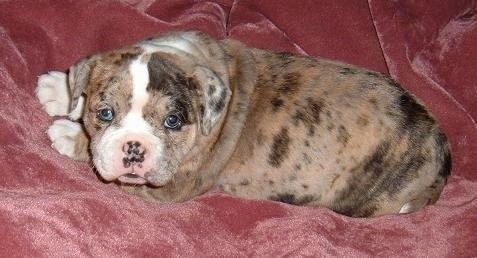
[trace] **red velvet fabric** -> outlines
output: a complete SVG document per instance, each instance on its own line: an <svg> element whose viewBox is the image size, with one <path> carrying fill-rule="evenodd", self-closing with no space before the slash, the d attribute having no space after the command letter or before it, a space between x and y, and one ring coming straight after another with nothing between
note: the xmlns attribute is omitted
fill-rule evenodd
<svg viewBox="0 0 477 258"><path fill-rule="evenodd" d="M477 2L468 0L443 1L437 0L422 1L404 0L389 1L367 0L278 1L230 0L205 1L185 0L112 0L102 1L0 0L0 193L0 257L23 256L43 257L52 256L142 257L147 256L381 256L477 257L477 124L477 75L475 68L477 57ZM59 154L51 148L45 132L52 119L42 111L34 93L37 76L51 70L64 70L80 58L97 51L115 48L158 33L180 29L200 29L220 38L231 37L256 47L288 51L336 59L388 73L423 100L435 114L451 141L453 152L453 173L438 203L413 214L365 219L354 219L336 214L324 208L300 207L266 201L245 200L213 191L185 203L169 204L152 203L124 193L116 185L100 182L88 164L73 161Z"/></svg>

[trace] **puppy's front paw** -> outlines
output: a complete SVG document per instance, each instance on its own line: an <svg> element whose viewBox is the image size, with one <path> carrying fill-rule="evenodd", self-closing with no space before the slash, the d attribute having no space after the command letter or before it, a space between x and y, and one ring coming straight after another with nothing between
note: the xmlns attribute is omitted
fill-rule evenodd
<svg viewBox="0 0 477 258"><path fill-rule="evenodd" d="M74 159L79 160L86 160L88 157L88 140L82 127L79 123L66 119L58 119L52 124L47 131L48 136L52 142L52 147L62 154Z"/></svg>
<svg viewBox="0 0 477 258"><path fill-rule="evenodd" d="M36 91L37 96L45 111L51 116L64 116L68 115L69 111L70 99L69 90L67 82L67 75L62 72L53 71L46 74L41 75L38 79L38 83Z"/></svg>

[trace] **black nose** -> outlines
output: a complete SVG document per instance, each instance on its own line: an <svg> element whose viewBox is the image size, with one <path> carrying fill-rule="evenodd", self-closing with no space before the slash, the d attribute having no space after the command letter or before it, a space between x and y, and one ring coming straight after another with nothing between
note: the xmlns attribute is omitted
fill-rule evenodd
<svg viewBox="0 0 477 258"><path fill-rule="evenodd" d="M141 146L141 143L137 141L129 141L124 144L123 149L122 149L125 155L123 159L123 165L126 169L132 165L136 165L140 167L141 167L141 163L145 160L144 156L146 152L145 148Z"/></svg>

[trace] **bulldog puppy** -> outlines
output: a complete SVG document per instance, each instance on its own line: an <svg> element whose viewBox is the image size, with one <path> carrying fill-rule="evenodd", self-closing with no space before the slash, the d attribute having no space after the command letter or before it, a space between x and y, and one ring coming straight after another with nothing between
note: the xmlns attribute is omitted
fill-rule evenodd
<svg viewBox="0 0 477 258"><path fill-rule="evenodd" d="M46 112L52 116L70 116L56 121L47 129L53 147L63 154L74 159L87 160L91 157L99 176L108 181L116 181L130 192L162 202L186 201L215 187L240 197L265 199L293 204L327 207L339 213L355 217L365 217L416 211L426 205L436 202L450 173L451 161L449 146L435 119L418 100L385 75L334 61L249 48L234 40L218 41L200 32L176 32L148 39L128 47L87 57L69 69L69 74L54 71L39 77L37 95Z"/></svg>

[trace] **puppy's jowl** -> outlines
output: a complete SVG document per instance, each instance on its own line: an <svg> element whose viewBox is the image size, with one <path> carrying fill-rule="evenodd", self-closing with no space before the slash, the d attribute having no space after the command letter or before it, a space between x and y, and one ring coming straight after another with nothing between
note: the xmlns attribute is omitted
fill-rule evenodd
<svg viewBox="0 0 477 258"><path fill-rule="evenodd" d="M69 115L69 119L57 119L47 131L54 148L73 159L88 160L90 156L100 176L106 181L117 181L130 192L160 201L184 201L215 187L238 196L274 200L293 204L323 206L345 215L361 217L412 212L437 200L450 173L451 161L448 143L433 117L418 100L385 75L333 61L254 49L232 40L217 41L200 32L176 32L146 40L132 46L91 56L71 67L68 74L53 72L40 76L37 91L38 98L50 116Z"/></svg>

